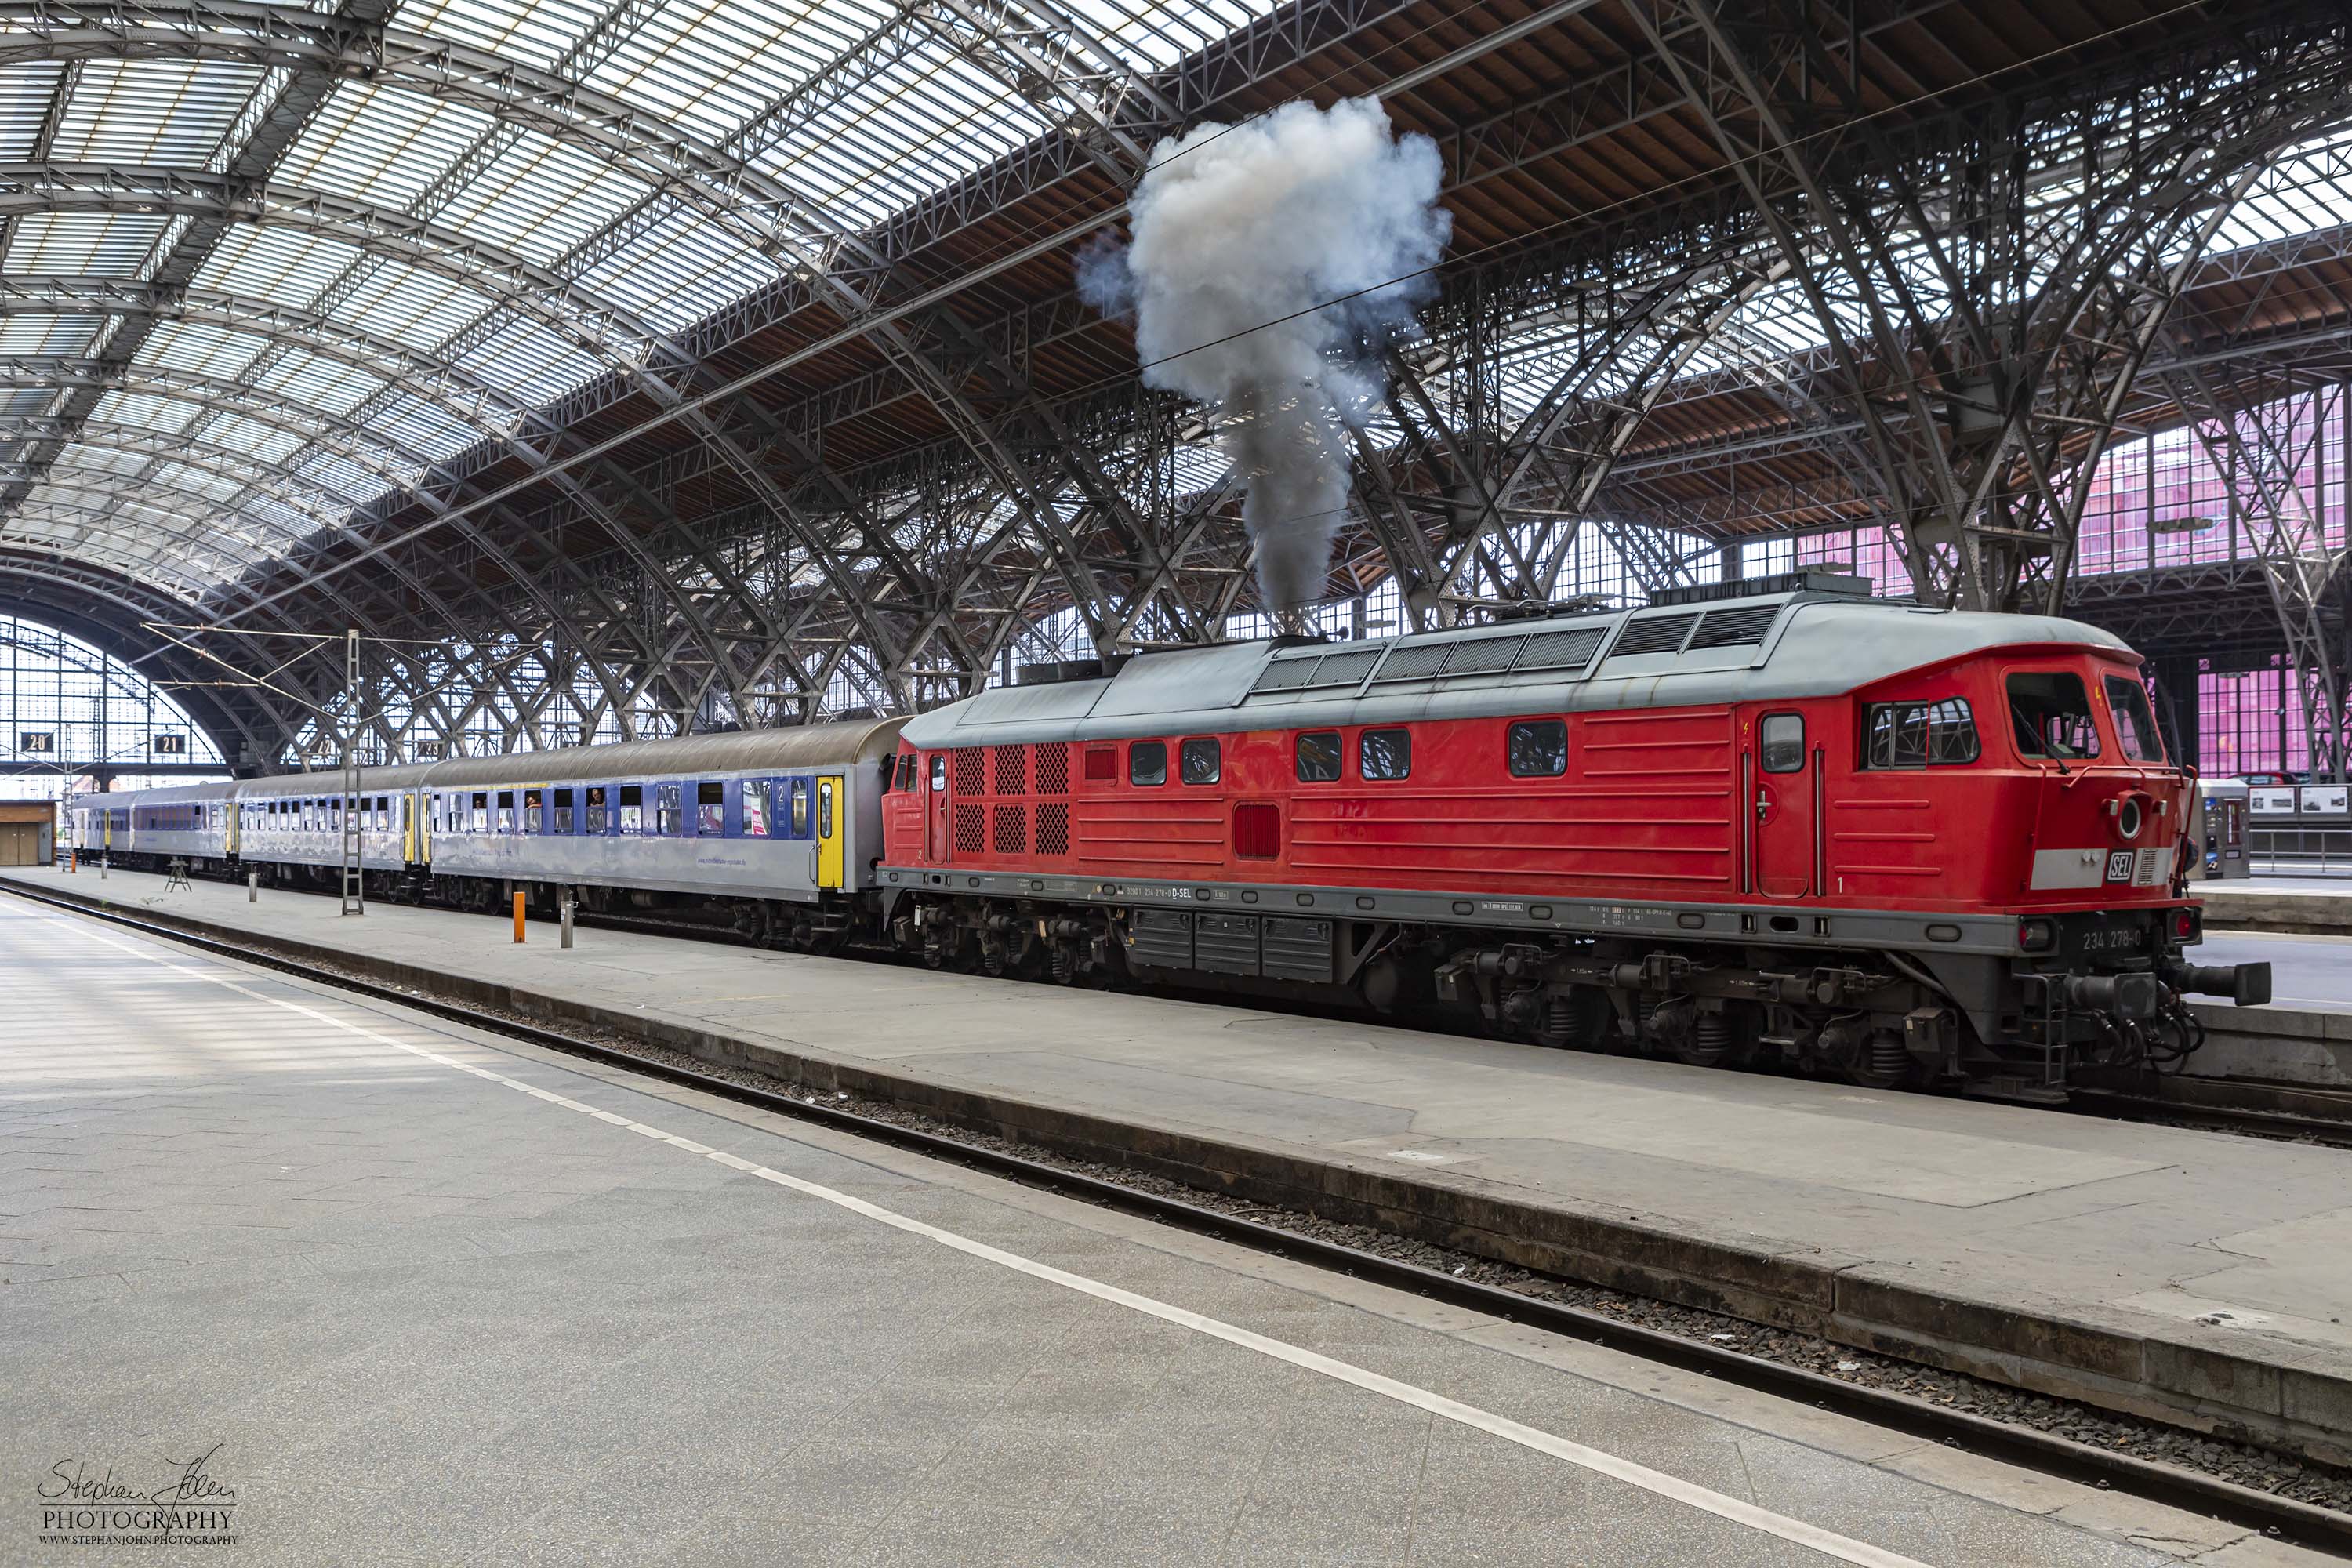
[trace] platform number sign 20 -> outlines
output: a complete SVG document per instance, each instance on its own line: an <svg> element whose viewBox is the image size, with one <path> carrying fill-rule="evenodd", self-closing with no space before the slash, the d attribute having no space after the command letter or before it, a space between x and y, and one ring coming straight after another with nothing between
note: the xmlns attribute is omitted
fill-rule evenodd
<svg viewBox="0 0 2352 1568"><path fill-rule="evenodd" d="M55 731L20 731L18 738L18 751L26 753L54 753L56 747Z"/></svg>

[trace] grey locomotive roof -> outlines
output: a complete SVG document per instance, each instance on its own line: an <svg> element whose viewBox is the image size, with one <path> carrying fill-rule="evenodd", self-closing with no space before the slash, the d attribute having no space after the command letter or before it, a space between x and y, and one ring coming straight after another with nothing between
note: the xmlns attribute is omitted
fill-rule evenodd
<svg viewBox="0 0 2352 1568"><path fill-rule="evenodd" d="M894 718L761 730L450 760L427 766L421 781L427 787L604 781L625 779L798 770L872 761L893 752L902 720Z"/></svg>
<svg viewBox="0 0 2352 1568"><path fill-rule="evenodd" d="M2045 616L1949 612L1892 601L1807 590L1350 643L1278 647L1261 641L1139 656L1110 678L994 689L908 721L903 739L923 748L1234 731L1829 696L1975 651L2014 645L2052 644L2130 651L2114 635L2082 623Z"/></svg>

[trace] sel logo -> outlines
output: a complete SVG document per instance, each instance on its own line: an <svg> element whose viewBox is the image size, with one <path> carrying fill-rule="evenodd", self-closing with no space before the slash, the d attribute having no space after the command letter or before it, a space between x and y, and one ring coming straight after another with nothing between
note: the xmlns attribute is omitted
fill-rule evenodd
<svg viewBox="0 0 2352 1568"><path fill-rule="evenodd" d="M2129 883L2132 879L2135 861L2134 852L2130 850L2117 850L2110 853L2107 858L2105 880L2109 883Z"/></svg>

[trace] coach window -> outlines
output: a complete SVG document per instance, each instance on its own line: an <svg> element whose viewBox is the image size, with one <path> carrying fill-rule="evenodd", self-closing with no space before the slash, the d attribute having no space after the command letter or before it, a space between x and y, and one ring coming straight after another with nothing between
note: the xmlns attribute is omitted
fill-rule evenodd
<svg viewBox="0 0 2352 1568"><path fill-rule="evenodd" d="M1412 738L1410 731L1402 728L1364 731L1360 738L1360 770L1361 777L1369 781L1400 781L1409 776L1412 762Z"/></svg>
<svg viewBox="0 0 2352 1568"><path fill-rule="evenodd" d="M1865 767L1873 769L1899 769L1966 764L1978 760L1979 746L1970 707L1964 699L1951 698L1938 700L1873 705L1867 710L1865 733Z"/></svg>
<svg viewBox="0 0 2352 1568"><path fill-rule="evenodd" d="M477 834L488 832L488 796L487 792L473 792L471 797L469 831Z"/></svg>
<svg viewBox="0 0 2352 1568"><path fill-rule="evenodd" d="M549 823L549 832L558 835L571 835L574 828L575 793L572 789L561 787L553 790Z"/></svg>
<svg viewBox="0 0 2352 1568"><path fill-rule="evenodd" d="M625 835L641 835L644 829L642 795L642 785L624 785L619 787L619 831Z"/></svg>
<svg viewBox="0 0 2352 1568"><path fill-rule="evenodd" d="M1567 726L1562 720L1516 721L1509 726L1507 738L1507 752L1509 773L1520 777L1560 776L1566 773L1568 758Z"/></svg>
<svg viewBox="0 0 2352 1568"><path fill-rule="evenodd" d="M524 816L523 830L529 834L540 834L542 830L544 800L543 790L529 789L524 792Z"/></svg>
<svg viewBox="0 0 2352 1568"><path fill-rule="evenodd" d="M677 783L657 784L656 834L662 837L683 836L684 819L682 805L682 786Z"/></svg>
<svg viewBox="0 0 2352 1568"><path fill-rule="evenodd" d="M515 797L513 790L497 792L495 831L500 834L507 834L513 831L515 817Z"/></svg>
<svg viewBox="0 0 2352 1568"><path fill-rule="evenodd" d="M1180 749L1180 771L1181 782L1187 785L1202 785L1217 784L1221 774L1221 743L1215 737L1199 737L1182 741Z"/></svg>
<svg viewBox="0 0 2352 1568"><path fill-rule="evenodd" d="M790 812L791 837L799 839L809 837L810 814L810 782L804 778L791 780ZM936 755L933 760L933 789L944 789L944 758Z"/></svg>
<svg viewBox="0 0 2352 1568"><path fill-rule="evenodd" d="M607 792L605 786L589 786L585 792L585 820L584 834L591 836L604 836L607 831Z"/></svg>
<svg viewBox="0 0 2352 1568"><path fill-rule="evenodd" d="M1763 771L1769 773L1787 773L1802 771L1805 762L1805 734L1802 716L1795 713L1768 714L1762 719L1759 729L1759 751Z"/></svg>
<svg viewBox="0 0 2352 1568"><path fill-rule="evenodd" d="M767 837L769 833L769 782L763 779L745 780L741 785L743 834L748 837Z"/></svg>
<svg viewBox="0 0 2352 1568"><path fill-rule="evenodd" d="M1160 786L1167 783L1167 747L1165 742L1135 742L1129 747L1129 780L1131 784L1141 786Z"/></svg>
<svg viewBox="0 0 2352 1568"><path fill-rule="evenodd" d="M1342 775L1342 752L1340 735L1337 731L1302 732L1296 738L1295 775L1301 782L1337 782Z"/></svg>
<svg viewBox="0 0 2352 1568"><path fill-rule="evenodd" d="M719 782L703 782L697 784L696 835L701 837L723 837L725 830L724 786Z"/></svg>
<svg viewBox="0 0 2352 1568"><path fill-rule="evenodd" d="M2067 761L2096 757L2100 749L2096 727L2084 683L2079 676L2070 672L2011 673L2006 681L2015 745L2022 757Z"/></svg>
<svg viewBox="0 0 2352 1568"><path fill-rule="evenodd" d="M2161 764L2165 759L2163 745L2153 718L2146 686L2136 677L2108 675L2103 679L2110 711L2123 752L2128 760Z"/></svg>

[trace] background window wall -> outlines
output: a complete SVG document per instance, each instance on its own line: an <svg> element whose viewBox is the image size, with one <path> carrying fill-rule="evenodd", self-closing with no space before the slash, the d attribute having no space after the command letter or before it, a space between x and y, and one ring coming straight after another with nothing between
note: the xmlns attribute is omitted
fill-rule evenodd
<svg viewBox="0 0 2352 1568"><path fill-rule="evenodd" d="M63 798L90 786L85 770L100 762L126 770L116 776L116 787L131 788L229 776L217 750L178 705L141 674L92 646L40 624L0 615L0 798ZM141 764L210 764L216 772L141 775Z"/></svg>

